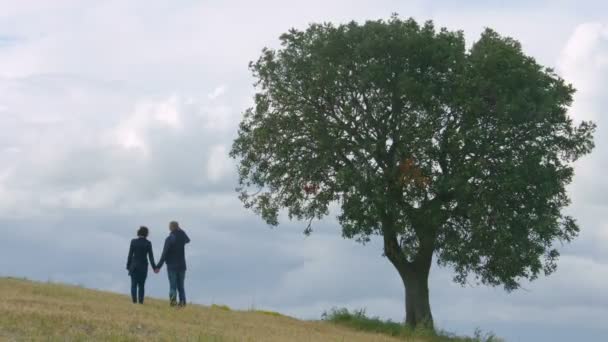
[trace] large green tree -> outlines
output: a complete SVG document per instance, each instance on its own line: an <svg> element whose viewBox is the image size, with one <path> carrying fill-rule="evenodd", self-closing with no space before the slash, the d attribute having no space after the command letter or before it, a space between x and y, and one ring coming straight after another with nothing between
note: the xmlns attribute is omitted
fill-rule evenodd
<svg viewBox="0 0 608 342"><path fill-rule="evenodd" d="M382 236L385 255L399 273L405 287L406 323L411 326L433 325L429 301L428 278L434 256L439 265L451 267L455 273L454 280L463 284L469 279L494 286L502 285L509 291L518 288L521 281L554 272L559 254L554 245L572 240L580 230L574 220L561 211L570 203L565 187L573 178L572 162L593 150L593 122L574 123L567 113L575 89L564 80L523 53L520 44L489 29L467 50L462 31L436 30L432 22L421 24L394 16L389 19L340 25L312 24L304 31L293 29L282 35L280 49L264 49L260 59L249 64L256 81L255 107L246 110L230 155L239 162L240 199L270 224L277 225L280 211L285 208L289 218L310 221L305 232L310 233L310 222L328 214L331 203L340 205L339 220L343 236L365 242L373 235Z"/></svg>

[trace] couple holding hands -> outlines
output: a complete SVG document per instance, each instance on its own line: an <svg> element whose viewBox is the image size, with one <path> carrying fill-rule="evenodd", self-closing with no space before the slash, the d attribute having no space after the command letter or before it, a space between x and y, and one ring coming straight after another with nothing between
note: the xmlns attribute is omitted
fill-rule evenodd
<svg viewBox="0 0 608 342"><path fill-rule="evenodd" d="M181 229L177 221L170 221L169 226L170 233L165 241L162 254L158 263L155 263L151 241L147 240L149 232L148 228L144 226L140 227L137 233L137 237L131 241L126 267L131 278L131 294L133 303L138 303L143 304L148 267L148 258L155 273L158 273L166 262L170 288L169 297L171 306L177 306L182 307L186 305L186 298L184 286L184 282L186 269L185 252L185 245L191 241L186 233ZM179 304L177 301L177 295L179 292Z"/></svg>

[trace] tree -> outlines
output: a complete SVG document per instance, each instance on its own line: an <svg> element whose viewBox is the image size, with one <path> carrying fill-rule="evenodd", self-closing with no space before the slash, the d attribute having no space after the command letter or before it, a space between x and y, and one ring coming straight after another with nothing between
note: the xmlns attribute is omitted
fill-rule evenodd
<svg viewBox="0 0 608 342"><path fill-rule="evenodd" d="M278 214L285 208L289 218L309 221L305 233L311 233L311 222L328 214L330 203L340 204L339 220L343 236L365 243L374 235L382 235L384 254L397 270L405 287L406 324L413 327L433 324L429 301L428 278L434 256L439 265L453 268L455 281L464 285L469 279L492 286L503 285L507 292L518 288L521 281L554 272L559 254L555 242L570 242L580 230L573 218L561 212L570 203L565 187L573 178L572 162L593 150L593 122L574 123L567 113L575 90L553 71L523 53L520 44L489 29L467 50L462 31L436 30L432 22L421 24L392 15L391 19L339 25L313 24L303 31L294 29L280 36L281 48L263 50L261 57L249 65L256 80L255 106L246 111L230 154L239 161L239 195L245 206L255 211L270 225L278 225Z"/></svg>

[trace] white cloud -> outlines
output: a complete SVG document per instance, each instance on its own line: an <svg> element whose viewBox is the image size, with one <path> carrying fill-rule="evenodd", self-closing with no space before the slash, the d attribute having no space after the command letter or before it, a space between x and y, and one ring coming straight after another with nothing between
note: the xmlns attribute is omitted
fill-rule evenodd
<svg viewBox="0 0 608 342"><path fill-rule="evenodd" d="M211 182L215 182L219 181L223 177L230 172L233 171L233 162L227 156L228 152L227 148L223 145L216 145L211 147L210 151L211 151L207 161L207 174Z"/></svg>
<svg viewBox="0 0 608 342"><path fill-rule="evenodd" d="M176 95L172 95L167 99L159 101L144 101L136 104L134 112L120 123L109 137L121 146L127 149L134 149L139 150L146 156L149 152L145 139L149 131L159 126L171 129L180 129L182 124L180 116L180 110L179 106L180 100Z"/></svg>
<svg viewBox="0 0 608 342"><path fill-rule="evenodd" d="M596 237L600 240L602 245L608 245L608 221L601 221L603 222L599 222L599 228Z"/></svg>
<svg viewBox="0 0 608 342"><path fill-rule="evenodd" d="M604 112L608 104L608 100L604 95L604 87L608 80L608 25L596 22L581 23L572 33L559 58L558 71L566 80L571 82L577 90L574 99L574 103L571 113L578 120L594 120L598 126L595 141L596 148L592 153L576 163L574 184L569 188L573 199L572 211L580 220L583 224L583 236L591 238L597 230L600 222L608 220L606 207L608 203L602 196L608 189L608 182L603 175L603 170L608 160L608 151L606 147L608 140L608 134Z"/></svg>
<svg viewBox="0 0 608 342"><path fill-rule="evenodd" d="M174 95L165 102L160 104L156 109L155 118L159 121L165 124L170 127L175 128L180 128L181 124L179 113L178 102L178 97Z"/></svg>
<svg viewBox="0 0 608 342"><path fill-rule="evenodd" d="M234 194L235 168L227 154L243 110L251 105L252 81L246 64L258 56L263 46L277 46L279 35L292 27L302 28L310 22L387 18L392 11L421 20L436 18L436 25L465 30L470 43L486 25L521 40L525 50L547 65L557 65L559 73L578 88L573 111L578 119L592 118L598 121L597 150L577 164L571 211L583 227L581 237L565 249L558 274L527 285L528 290L508 295L499 289L463 288L451 283L449 271L434 268L432 278L432 301L438 323L449 330L470 333L476 325L491 328L495 323L516 324L525 316L540 326L540 317L547 317L562 325L572 321L573 329L588 323L595 326L607 312L597 305L608 302L602 287L606 283L608 202L603 196L608 190L603 174L608 156L603 110L608 106L603 92L608 80L607 18L599 10L592 20L555 5L513 5L507 9L494 6L459 4L460 9L443 2L350 1L289 3L273 0L253 3L242 1L176 3L172 1L110 1L87 4L73 0L43 1L0 1L0 36L12 37L10 44L0 45L0 222L0 255L20 255L24 249L32 252L33 259L51 259L50 266L38 266L26 257L17 261L0 258L0 269L8 275L24 275L43 280L48 278L126 291L126 277L121 271L125 246L138 224L150 225L155 248L159 248L169 219L179 219L193 238L189 284L193 298L247 308L255 297L257 305L313 319L332 306L367 307L369 314L403 319L403 291L397 274L381 255L379 245L360 246L340 238L337 224L331 219L318 224L311 238L303 238L302 225L285 223L276 230L268 230L259 218L244 210ZM166 296L164 280L150 279L151 294ZM91 240L108 248L103 258L89 248ZM513 329L503 327L498 333L510 334Z"/></svg>
<svg viewBox="0 0 608 342"><path fill-rule="evenodd" d="M558 62L558 66L565 79L573 83L577 90L575 100L574 113L578 119L593 120L598 120L602 114L602 107L597 104L603 97L604 90L601 84L605 84L608 73L608 24L594 22L579 25L570 37L562 52Z"/></svg>
<svg viewBox="0 0 608 342"><path fill-rule="evenodd" d="M223 85L216 87L211 93L210 93L207 95L208 99L213 100L214 100L223 95L226 91L226 87Z"/></svg>

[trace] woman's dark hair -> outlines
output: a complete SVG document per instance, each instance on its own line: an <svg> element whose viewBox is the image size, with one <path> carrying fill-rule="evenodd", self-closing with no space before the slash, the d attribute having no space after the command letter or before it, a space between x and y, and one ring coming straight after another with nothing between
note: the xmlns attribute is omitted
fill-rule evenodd
<svg viewBox="0 0 608 342"><path fill-rule="evenodd" d="M142 226L138 229L137 234L137 236L147 237L149 233L148 228L144 226Z"/></svg>

